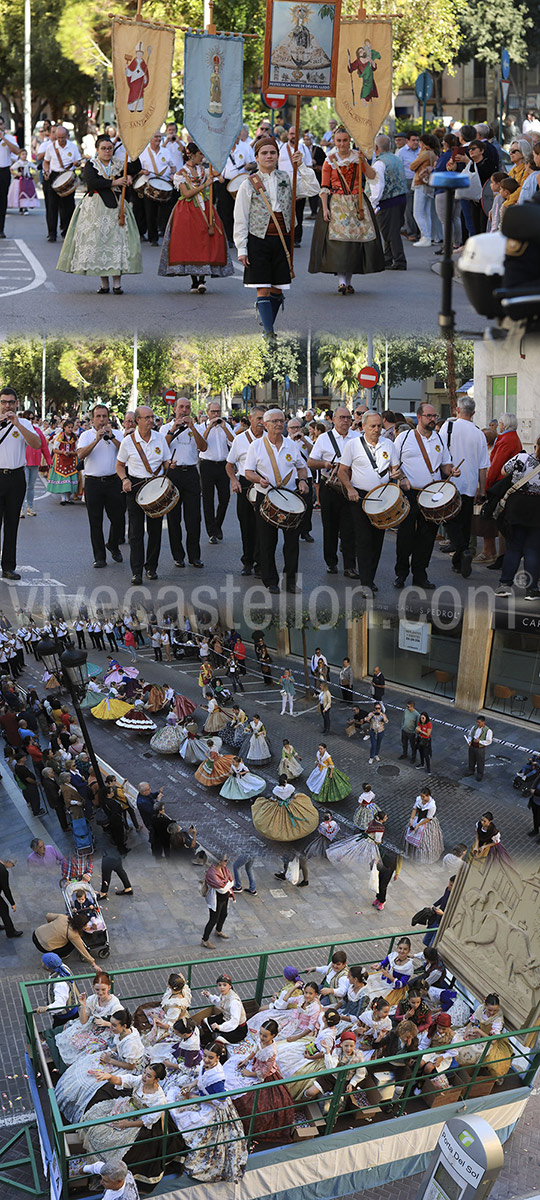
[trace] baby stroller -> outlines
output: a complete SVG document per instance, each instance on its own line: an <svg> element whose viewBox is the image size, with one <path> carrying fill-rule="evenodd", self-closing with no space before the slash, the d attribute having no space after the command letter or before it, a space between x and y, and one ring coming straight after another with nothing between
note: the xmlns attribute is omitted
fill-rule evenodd
<svg viewBox="0 0 540 1200"><path fill-rule="evenodd" d="M96 892L91 883L74 879L61 881L61 885L67 912L71 917L79 910L75 908L74 892L83 887L94 907L95 913L89 925L82 931L81 936L84 943L93 956L102 959L107 958L110 954L110 946L107 927L99 903Z"/></svg>
<svg viewBox="0 0 540 1200"><path fill-rule="evenodd" d="M93 835L88 821L86 817L72 819L72 831L76 850L78 855L92 854L94 850L94 844Z"/></svg>
<svg viewBox="0 0 540 1200"><path fill-rule="evenodd" d="M536 784L540 775L540 752L533 752L526 763L517 773L513 781L513 787L521 792L522 795L529 796Z"/></svg>

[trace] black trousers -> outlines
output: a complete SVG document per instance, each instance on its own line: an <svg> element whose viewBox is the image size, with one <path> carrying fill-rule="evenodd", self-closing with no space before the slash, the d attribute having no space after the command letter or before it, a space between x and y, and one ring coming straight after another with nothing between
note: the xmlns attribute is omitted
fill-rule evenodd
<svg viewBox="0 0 540 1200"><path fill-rule="evenodd" d="M323 732L326 733L330 731L330 709L323 710L322 705L319 705L319 710L322 718L323 724Z"/></svg>
<svg viewBox="0 0 540 1200"><path fill-rule="evenodd" d="M535 833L540 834L540 803L535 802L535 798L533 796L530 801L530 806L533 823L533 828Z"/></svg>
<svg viewBox="0 0 540 1200"><path fill-rule="evenodd" d="M147 223L144 197L139 196L135 190L132 190L132 207L140 237L145 237L147 230Z"/></svg>
<svg viewBox="0 0 540 1200"><path fill-rule="evenodd" d="M314 488L313 481L310 477L307 481L308 487L308 492L303 494L303 498L306 504L305 514L298 528L300 538L304 537L310 533L312 528L312 517L314 502Z"/></svg>
<svg viewBox="0 0 540 1200"><path fill-rule="evenodd" d="M199 475L196 465L187 467L171 467L167 475L179 491L179 502L167 516L169 539L172 556L175 562L184 562L185 554L182 537L182 515L186 531L186 545L188 561L192 562L200 560L201 500L201 489Z"/></svg>
<svg viewBox="0 0 540 1200"><path fill-rule="evenodd" d="M416 734L414 730L410 732L402 730L401 733L402 754L407 755L409 746L410 746L412 759L414 760L416 752Z"/></svg>
<svg viewBox="0 0 540 1200"><path fill-rule="evenodd" d="M218 462L205 460L201 460L200 465L204 520L208 537L216 536L221 532L230 497L230 482L226 472L225 461ZM217 494L217 510L214 503L214 490Z"/></svg>
<svg viewBox="0 0 540 1200"><path fill-rule="evenodd" d="M451 519L445 522L445 528L453 550L452 565L460 569L462 552L468 549L470 540L473 514L474 496L461 495L462 502L460 511Z"/></svg>
<svg viewBox="0 0 540 1200"><path fill-rule="evenodd" d="M156 242L160 234L164 233L168 220L177 198L174 192L171 198L167 203L159 203L145 195L144 200L144 204L147 230L149 242Z"/></svg>
<svg viewBox="0 0 540 1200"><path fill-rule="evenodd" d="M278 540L278 528L270 524L261 517L259 508L256 512L259 550L259 563L263 582L267 587L276 585L280 582L275 560L275 556ZM283 555L285 575L288 583L294 583L297 577L299 553L299 531L298 527L294 529L283 529Z"/></svg>
<svg viewBox="0 0 540 1200"><path fill-rule="evenodd" d="M26 484L24 467L6 472L0 472L0 529L3 524L3 541L1 559L1 566L3 571L15 571L16 565L16 548L18 527L20 514L26 490Z"/></svg>
<svg viewBox="0 0 540 1200"><path fill-rule="evenodd" d="M123 537L125 524L122 483L119 477L115 474L105 477L85 476L85 496L94 561L104 562L106 559L106 543L113 552L118 552L119 542ZM103 523L104 511L110 523L108 538L105 544L103 530Z"/></svg>
<svg viewBox="0 0 540 1200"><path fill-rule="evenodd" d="M85 633L84 629L77 632L77 645L79 649L86 649L86 644Z"/></svg>
<svg viewBox="0 0 540 1200"><path fill-rule="evenodd" d="M333 567L338 565L338 549L340 542L343 558L344 570L355 570L355 541L352 511L353 507L346 497L327 485L321 482L319 494L323 532L323 554L327 567Z"/></svg>
<svg viewBox="0 0 540 1200"><path fill-rule="evenodd" d="M39 789L37 782L34 784L29 784L23 788L23 794L24 798L31 808L33 815L38 816L41 808L41 803Z"/></svg>
<svg viewBox="0 0 540 1200"><path fill-rule="evenodd" d="M468 754L468 768L470 772L475 773L476 771L476 776L479 781L483 778L485 766L485 745L481 745L475 746L470 744Z"/></svg>
<svg viewBox="0 0 540 1200"><path fill-rule="evenodd" d="M387 894L387 889L389 884L392 879L394 872L394 868L386 868L382 866L379 869L379 884L378 891L375 898L381 903L385 903Z"/></svg>
<svg viewBox="0 0 540 1200"><path fill-rule="evenodd" d="M369 520L362 507L362 501L366 494L363 490L359 492L360 498L358 502L349 502L352 512L357 568L362 585L371 587L374 581L382 550L384 538L384 531L375 527Z"/></svg>
<svg viewBox="0 0 540 1200"><path fill-rule="evenodd" d="M110 649L114 652L118 651L118 644L114 632L110 633L107 633L107 639L109 643Z"/></svg>
<svg viewBox="0 0 540 1200"><path fill-rule="evenodd" d="M240 526L242 545L242 551L241 562L246 567L251 567L259 561L257 524L255 507L247 500L247 493L251 485L244 477L240 477L242 492L237 494L237 516Z"/></svg>
<svg viewBox="0 0 540 1200"><path fill-rule="evenodd" d="M0 920L8 937L13 937L15 933L15 927L10 912L9 906L2 896L0 899Z"/></svg>
<svg viewBox="0 0 540 1200"><path fill-rule="evenodd" d="M0 233L4 232L4 227L7 208L7 201L9 189L11 181L10 167L2 167L0 170Z"/></svg>
<svg viewBox="0 0 540 1200"><path fill-rule="evenodd" d="M229 898L228 894L220 894L219 891L216 895L216 910L209 910L208 920L202 935L202 940L206 942L215 926L217 932L221 932L227 916Z"/></svg>
<svg viewBox="0 0 540 1200"><path fill-rule="evenodd" d="M51 172L49 178L49 202L47 208L47 223L49 236L56 237L57 233L58 221L60 225L61 236L65 236L75 209L75 192L67 196L59 196L56 190L52 185L54 181L62 172Z"/></svg>
<svg viewBox="0 0 540 1200"><path fill-rule="evenodd" d="M386 208L381 208L376 215L383 242L385 266L389 267L393 265L406 266L407 262L404 251L401 230L406 207L406 195L404 195L402 204L396 204Z"/></svg>
<svg viewBox="0 0 540 1200"><path fill-rule="evenodd" d="M111 877L113 872L117 874L125 888L129 888L132 886L125 870L124 870L120 856L113 853L106 853L102 856L101 869L101 892L107 893L110 885Z"/></svg>
<svg viewBox="0 0 540 1200"><path fill-rule="evenodd" d="M127 493L128 528L128 534L130 549L130 563L132 575L141 577L144 569L152 571L157 570L161 545L162 522L160 518L147 517L144 511L137 503L135 498L141 484L132 482L133 490ZM144 546L145 528L147 536L146 555Z"/></svg>
<svg viewBox="0 0 540 1200"><path fill-rule="evenodd" d="M306 200L305 198L300 198L296 200L295 207L295 233L294 237L295 245L300 245L302 240L303 232L303 219Z"/></svg>
<svg viewBox="0 0 540 1200"><path fill-rule="evenodd" d="M231 194L227 189L226 183L218 185L219 189L216 196L216 206L220 217L222 221L229 246L234 246L233 234L234 214L235 194ZM213 188L216 189L215 183Z"/></svg>
<svg viewBox="0 0 540 1200"><path fill-rule="evenodd" d="M412 569L413 582L422 585L425 581L438 527L435 522L426 521L419 508L418 503L419 490L411 488L405 493L410 505L410 510L405 519L397 528L396 559L395 572L397 578L405 580Z"/></svg>

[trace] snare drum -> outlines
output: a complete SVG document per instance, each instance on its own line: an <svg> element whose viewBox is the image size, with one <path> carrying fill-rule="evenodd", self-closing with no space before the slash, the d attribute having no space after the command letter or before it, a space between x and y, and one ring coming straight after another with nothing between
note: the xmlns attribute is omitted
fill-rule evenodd
<svg viewBox="0 0 540 1200"><path fill-rule="evenodd" d="M145 194L147 181L147 176L144 172L140 172L135 178L133 184L133 191L135 195L142 198Z"/></svg>
<svg viewBox="0 0 540 1200"><path fill-rule="evenodd" d="M77 178L75 173L72 169L61 172L52 182L52 187L61 198L72 194L76 191L77 183Z"/></svg>
<svg viewBox="0 0 540 1200"><path fill-rule="evenodd" d="M266 522L278 528L287 529L293 529L299 526L305 514L307 506L302 497L295 492L274 487L270 487L267 491L260 507L260 514Z"/></svg>
<svg viewBox="0 0 540 1200"><path fill-rule="evenodd" d="M396 483L379 484L367 493L362 503L363 510L370 521L375 527L383 530L396 527L404 521L410 510L410 504L400 487Z"/></svg>
<svg viewBox="0 0 540 1200"><path fill-rule="evenodd" d="M419 492L417 500L419 508L425 519L438 525L443 522L450 519L458 514L462 505L461 496L454 483L449 480L439 482L432 482Z"/></svg>
<svg viewBox="0 0 540 1200"><path fill-rule="evenodd" d="M149 517L162 518L175 507L179 499L179 491L169 478L162 476L148 481L139 490L136 496L136 501Z"/></svg>
<svg viewBox="0 0 540 1200"><path fill-rule="evenodd" d="M144 193L147 197L159 203L166 203L171 199L174 190L171 182L158 176L149 176L146 181L146 185Z"/></svg>

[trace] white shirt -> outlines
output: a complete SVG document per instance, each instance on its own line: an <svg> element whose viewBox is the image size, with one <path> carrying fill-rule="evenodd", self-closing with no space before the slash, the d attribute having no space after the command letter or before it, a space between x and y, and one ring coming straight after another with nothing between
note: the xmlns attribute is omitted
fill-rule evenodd
<svg viewBox="0 0 540 1200"><path fill-rule="evenodd" d="M252 197L256 191L248 177L240 186L236 195L234 214L234 240L239 257L245 255L247 250L249 216ZM265 192L271 208L275 212L281 211L281 203L278 197L278 180L277 175L275 171L269 173L260 173L259 176L263 183Z"/></svg>
<svg viewBox="0 0 540 1200"><path fill-rule="evenodd" d="M112 441L107 441L102 437L94 448L84 459L85 476L102 477L115 475L118 446ZM96 435L96 431L92 429L83 432L78 439L77 447L78 451L94 443ZM120 436L117 441L120 443Z"/></svg>
<svg viewBox="0 0 540 1200"><path fill-rule="evenodd" d="M171 465L186 466L196 466L198 461L198 450L193 433L191 429L186 429L175 436L170 445L169 450ZM172 430L174 422L170 421L159 430L164 436Z"/></svg>
<svg viewBox="0 0 540 1200"><path fill-rule="evenodd" d="M277 799L286 800L290 798L295 793L295 787L291 783L283 785L278 785L274 788L272 793Z"/></svg>
<svg viewBox="0 0 540 1200"><path fill-rule="evenodd" d="M347 970L342 968L336 969L331 963L315 967L316 974L320 977L321 985L332 988L336 997L343 1000L346 997L349 985Z"/></svg>
<svg viewBox="0 0 540 1200"><path fill-rule="evenodd" d="M174 171L174 164L168 148L161 148L156 151L148 145L142 152L139 157L141 169L148 171L151 176L159 176L165 179L170 180Z"/></svg>
<svg viewBox="0 0 540 1200"><path fill-rule="evenodd" d="M47 164L50 171L59 173L71 169L81 161L81 154L75 142L68 140L63 148L58 142L50 142L47 147L44 157L44 163Z"/></svg>
<svg viewBox="0 0 540 1200"><path fill-rule="evenodd" d="M485 434L471 421L459 417L451 421L445 421L440 431L440 435L444 443L448 447L450 428L451 432L449 451L451 458L455 465L460 464L460 476L453 477L452 481L462 495L474 497L476 493L479 481L479 470L489 468L490 462L489 452Z"/></svg>
<svg viewBox="0 0 540 1200"><path fill-rule="evenodd" d="M149 479L160 465L169 461L170 457L169 447L161 432L152 430L149 441L144 441L137 430L134 435L135 441L141 444L144 453L152 470L150 474L146 469L131 435L123 438L118 454L117 461L125 464L129 476L136 479Z"/></svg>
<svg viewBox="0 0 540 1200"><path fill-rule="evenodd" d="M305 463L301 455L297 444L287 437L283 437L280 449L270 443L281 480L283 480L291 472L290 478L286 482L279 485L290 490L295 490L298 470L305 467ZM265 445L267 435L263 435L261 439L255 440L249 448L243 469L254 471L267 478L273 487L279 483L275 476L271 460Z"/></svg>
<svg viewBox="0 0 540 1200"><path fill-rule="evenodd" d="M278 163L278 169L285 171L292 177L293 173L293 164L290 157L296 152L288 143L284 143L280 149ZM312 157L311 153L305 145L299 144L298 150L302 155L303 161L305 166L312 166Z"/></svg>
<svg viewBox="0 0 540 1200"><path fill-rule="evenodd" d="M407 180L412 180L414 176L414 172L410 168L410 164L418 156L419 148L414 150L406 144L397 150L396 154L401 160L403 164L405 172L405 176Z"/></svg>
<svg viewBox="0 0 540 1200"><path fill-rule="evenodd" d="M347 444L359 436L359 431L349 430L345 437L339 433L334 429L319 436L313 445L311 456L313 459L331 463L339 462L340 458L343 454L344 449ZM330 438L330 432L331 432L338 448L338 456Z"/></svg>
<svg viewBox="0 0 540 1200"><path fill-rule="evenodd" d="M0 137L0 168L11 166L13 159L13 154L17 155L17 144L15 136L5 130Z"/></svg>
<svg viewBox="0 0 540 1200"><path fill-rule="evenodd" d="M384 190L385 174L385 163L379 159L374 158L371 165L376 174L376 180L369 180L369 197L374 208L377 208Z"/></svg>
<svg viewBox="0 0 540 1200"><path fill-rule="evenodd" d="M235 465L239 476L245 474L245 462L250 445L256 440L251 430L237 435L231 445L227 458L227 462Z"/></svg>
<svg viewBox="0 0 540 1200"><path fill-rule="evenodd" d="M7 428L0 428L0 469L17 469L26 465L26 454L27 444L21 432L13 425L8 432ZM19 424L29 432L34 433L34 426L27 420L19 417Z"/></svg>
<svg viewBox="0 0 540 1200"><path fill-rule="evenodd" d="M466 739L469 743L476 741L478 741L483 747L491 745L493 738L493 733L490 727L477 725L469 730Z"/></svg>
<svg viewBox="0 0 540 1200"><path fill-rule="evenodd" d="M451 463L451 458L445 443L437 432L433 431L428 439L422 437L422 443L430 461L432 469L432 473L428 470L414 431L408 430L399 434L394 445L404 475L413 489L422 489L432 482L442 479L440 467Z"/></svg>
<svg viewBox="0 0 540 1200"><path fill-rule="evenodd" d="M206 451L200 451L199 454L201 461L207 461L222 462L226 461L229 450L229 441L227 438L224 427L226 426L232 434L232 430L228 423L222 417L222 424L213 426L205 439L206 421L196 425L196 429L207 442L208 448Z"/></svg>
<svg viewBox="0 0 540 1200"><path fill-rule="evenodd" d="M124 1182L119 1189L112 1190L107 1188L103 1193L101 1200L122 1200L126 1192L127 1185L132 1183L135 1188L135 1182L132 1174L129 1170ZM100 1175L102 1169L105 1164L105 1160L83 1165L83 1172L87 1174ZM130 1187L131 1195L135 1194Z"/></svg>
<svg viewBox="0 0 540 1200"><path fill-rule="evenodd" d="M184 165L184 160L181 148L177 142L169 142L163 141L162 143L161 150L165 156L167 156L173 167L175 173L179 171Z"/></svg>
<svg viewBox="0 0 540 1200"><path fill-rule="evenodd" d="M230 153L222 173L225 179L230 180L245 170L246 165L255 162L255 155L249 141L238 143L234 150Z"/></svg>
<svg viewBox="0 0 540 1200"><path fill-rule="evenodd" d="M363 435L346 442L341 458L341 464L351 468L351 485L357 488L368 491L380 484L390 480L389 469L397 464L397 456L394 445L380 438L376 446L368 445L369 450L377 465L377 470L372 466L365 445Z"/></svg>

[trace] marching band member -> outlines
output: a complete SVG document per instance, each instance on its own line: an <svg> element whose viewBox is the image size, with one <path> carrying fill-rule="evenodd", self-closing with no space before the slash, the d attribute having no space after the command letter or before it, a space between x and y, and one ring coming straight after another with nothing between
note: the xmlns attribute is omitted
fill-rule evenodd
<svg viewBox="0 0 540 1200"><path fill-rule="evenodd" d="M106 545L114 562L123 562L118 543L124 539L125 523L125 507L122 495L122 486L116 472L116 458L121 443L120 434L112 428L108 408L99 402L91 410L92 428L84 431L80 434L77 444L78 459L84 462L85 498L94 558L94 568L106 567ZM104 510L110 522L108 540L105 545L103 530Z"/></svg>
<svg viewBox="0 0 540 1200"><path fill-rule="evenodd" d="M178 127L175 121L166 123L165 134L162 138L161 148L169 158L176 174L184 165L184 144L178 135Z"/></svg>
<svg viewBox="0 0 540 1200"><path fill-rule="evenodd" d="M305 499L308 490L306 466L298 448L290 438L282 436L285 422L283 411L271 408L264 416L265 433L263 437L251 443L245 461L245 476L250 483L257 484L260 492L256 517L258 533L261 578L271 594L279 594L278 578L275 557L278 535L278 528L263 519L259 513L264 494L270 487L277 486L294 492L298 481L298 490ZM299 528L283 528L283 552L285 572L285 584L287 592L297 593L296 579L298 567L299 545Z"/></svg>
<svg viewBox="0 0 540 1200"><path fill-rule="evenodd" d="M242 553L241 560L243 565L242 576L250 576L258 563L257 540L257 525L254 505L247 499L251 485L244 474L245 462L249 448L253 441L262 438L264 430L264 408L255 406L250 412L249 417L250 429L236 435L230 447L225 469L231 481L231 487L237 498L237 516L240 527L242 542Z"/></svg>
<svg viewBox="0 0 540 1200"><path fill-rule="evenodd" d="M83 179L88 191L71 219L57 267L61 271L100 277L99 294L109 294L109 276L112 276L113 294L122 295L121 274L142 273L142 261L139 236L135 219L129 205L124 205L125 225L119 225L119 196L121 188L131 182L131 175L123 175L124 163L113 157L113 145L108 135L101 135L96 142L96 155L84 165Z"/></svg>
<svg viewBox="0 0 540 1200"><path fill-rule="evenodd" d="M61 236L65 237L75 209L75 191L66 196L59 196L53 185L60 175L70 169L74 170L81 163L81 154L75 142L68 140L67 131L64 126L57 126L55 133L55 138L48 143L43 160L43 177L49 186L49 199L47 210L48 241L55 242L57 237L57 228L59 219Z"/></svg>
<svg viewBox="0 0 540 1200"><path fill-rule="evenodd" d="M334 134L334 147L329 151L322 169L321 206L315 223L308 272L338 274L338 293L342 295L355 293L350 280L353 274L377 273L384 270L384 259L380 235L371 204L365 195L360 196L363 174L369 179L376 179L376 174L361 151L351 148L350 135L342 125ZM356 204L346 204L350 197L356 197ZM354 231L354 239L346 234ZM361 197L362 213L358 204Z"/></svg>
<svg viewBox="0 0 540 1200"><path fill-rule="evenodd" d="M435 587L427 578L427 571L434 545L438 526L436 522L426 520L418 507L418 493L430 483L452 476L460 476L460 470L453 467L447 446L435 429L437 414L433 406L422 402L417 409L417 428L399 434L394 444L403 478L401 484L405 491L410 505L410 511L398 527L397 534L395 577L394 586L398 589L403 587L411 569L413 584L433 591Z"/></svg>
<svg viewBox="0 0 540 1200"><path fill-rule="evenodd" d="M140 585L142 581L143 565L148 579L157 579L157 568L161 543L162 520L158 518L147 517L143 509L137 503L136 496L142 485L161 473L170 461L169 445L161 432L153 429L154 414L151 407L144 405L135 409L136 430L122 439L116 465L117 473L122 481L122 490L127 496L127 506L129 527L130 560L133 584ZM145 520L148 540L145 559L144 546Z"/></svg>
<svg viewBox="0 0 540 1200"><path fill-rule="evenodd" d="M298 418L293 417L288 420L287 427L287 434L297 445L307 469L307 479L308 491L305 497L306 505L306 511L299 527L299 535L301 540L313 543L314 539L311 534L312 524L312 516L315 496L314 491L313 476L309 464L309 457L313 447L313 442L306 437L302 423Z"/></svg>
<svg viewBox="0 0 540 1200"><path fill-rule="evenodd" d="M224 229L218 214L213 209L213 226L209 225L211 220L209 186L212 179L212 168L203 167L203 155L194 142L188 142L184 152L185 164L174 177L174 183L180 194L170 217L164 238L158 271L159 276L192 276L191 292L206 293L205 277L225 277L234 273Z"/></svg>
<svg viewBox="0 0 540 1200"><path fill-rule="evenodd" d="M471 396L464 394L458 396L456 418L447 420L440 429L440 435L454 461L463 462L460 477L456 485L461 495L461 510L444 525L453 550L452 567L466 578L470 576L472 568L472 556L469 546L475 497L483 497L485 493L486 478L490 463L489 450L484 432L474 424L475 402Z"/></svg>
<svg viewBox="0 0 540 1200"><path fill-rule="evenodd" d="M148 144L139 157L141 170L148 178L155 177L162 179L168 182L172 182L175 168L168 147L162 146L161 135L159 131L153 135ZM144 204L149 244L157 247L159 236L163 234L175 202L174 190L172 191L167 202L159 202L144 194Z"/></svg>
<svg viewBox="0 0 540 1200"><path fill-rule="evenodd" d="M351 506L345 493L328 484L326 472L336 474L345 446L358 437L358 432L351 429L352 417L346 406L339 406L334 413L333 428L317 438L313 452L308 459L308 466L313 470L321 470L319 493L323 531L323 551L328 573L334 574L338 572L338 546L341 545L344 568L344 575L350 578L358 578L355 561L355 538Z"/></svg>
<svg viewBox="0 0 540 1200"><path fill-rule="evenodd" d="M25 471L27 446L37 450L41 445L40 438L30 422L17 416L18 404L18 396L14 389L6 385L0 391L0 507L3 519L3 541L1 559L2 578L12 580L20 580L20 574L16 572L17 538L19 519L26 489Z"/></svg>
<svg viewBox="0 0 540 1200"><path fill-rule="evenodd" d="M284 302L283 291L289 289L291 281L291 266L288 244L291 222L292 196L291 180L287 172L278 169L278 146L273 138L264 135L253 145L258 170L241 184L237 194L234 215L234 239L240 261L244 267L244 286L257 289L256 307L265 335L273 336L275 319ZM293 164L303 163L301 151L293 153Z"/></svg>
<svg viewBox="0 0 540 1200"><path fill-rule="evenodd" d="M218 198L218 208L225 230L229 246L234 246L233 228L235 199L240 185L256 167L255 155L249 140L243 140L239 134L227 159L222 175L224 182L220 190Z"/></svg>
<svg viewBox="0 0 540 1200"><path fill-rule="evenodd" d="M210 544L215 544L223 539L222 527L230 499L230 489L226 466L228 452L234 436L231 427L221 416L221 409L219 401L211 401L207 407L207 419L196 427L204 443L204 450L199 453L204 521ZM217 510L214 508L214 488L218 498Z"/></svg>
<svg viewBox="0 0 540 1200"><path fill-rule="evenodd" d="M282 144L279 154L278 165L280 170L285 171L292 177L293 173L293 162L295 150L295 129L292 125L287 132L287 142ZM302 241L303 227L303 217L306 200L305 196L298 197L298 193L295 204L295 238L294 243L295 247L300 247ZM300 143L298 150L302 157L303 166L311 167L312 162L311 154L306 146Z"/></svg>
<svg viewBox="0 0 540 1200"><path fill-rule="evenodd" d="M200 554L201 504L201 489L198 468L198 451L206 450L206 444L198 431L191 415L191 402L185 397L179 397L176 404L174 420L164 425L160 431L166 438L170 451L169 477L179 491L179 502L167 516L169 538L172 556L177 567L185 567L185 556L182 538L182 510L186 533L186 550L190 565L199 568L203 567Z"/></svg>
<svg viewBox="0 0 540 1200"><path fill-rule="evenodd" d="M385 530L374 527L362 507L362 502L367 492L381 483L388 482L397 462L397 455L393 445L387 440L381 438L382 418L378 413L366 412L362 418L362 433L348 441L343 450L338 471L338 479L346 488L351 507L358 571L362 586L376 592L375 576L381 554Z"/></svg>
<svg viewBox="0 0 540 1200"><path fill-rule="evenodd" d="M15 138L6 134L4 117L0 117L0 238L5 238L4 226L7 207L7 202L11 179L12 155L20 156L21 150Z"/></svg>

